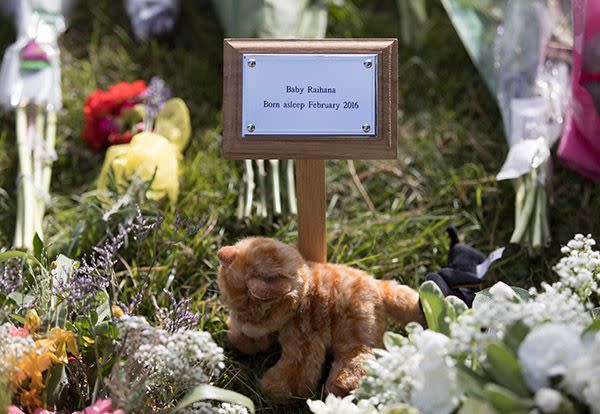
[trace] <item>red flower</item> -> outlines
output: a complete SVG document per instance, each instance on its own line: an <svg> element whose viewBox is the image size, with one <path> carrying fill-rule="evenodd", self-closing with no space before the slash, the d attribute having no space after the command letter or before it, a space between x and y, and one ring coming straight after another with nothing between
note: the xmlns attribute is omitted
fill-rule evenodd
<svg viewBox="0 0 600 414"><path fill-rule="evenodd" d="M130 134L123 134L120 130L119 123L117 119L124 108L133 105L136 97L147 89L146 82L139 80L132 83L122 82L111 87L106 91L99 89L88 96L84 108L85 123L82 135L83 139L87 142L90 147L97 151L101 150L114 143L109 141L109 135L118 135L119 139L112 140L118 142L131 139Z"/></svg>

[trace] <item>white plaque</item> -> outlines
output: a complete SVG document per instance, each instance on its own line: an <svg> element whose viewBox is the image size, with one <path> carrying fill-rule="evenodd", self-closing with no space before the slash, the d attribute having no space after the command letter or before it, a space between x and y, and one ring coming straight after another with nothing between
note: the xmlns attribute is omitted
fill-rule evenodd
<svg viewBox="0 0 600 414"><path fill-rule="evenodd" d="M374 136L376 132L376 94L377 54L243 54L242 137L271 135L350 136Z"/></svg>

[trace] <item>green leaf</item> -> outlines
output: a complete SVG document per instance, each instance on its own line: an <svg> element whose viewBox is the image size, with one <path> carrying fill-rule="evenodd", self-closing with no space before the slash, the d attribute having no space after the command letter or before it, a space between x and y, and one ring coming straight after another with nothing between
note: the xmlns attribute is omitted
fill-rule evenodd
<svg viewBox="0 0 600 414"><path fill-rule="evenodd" d="M21 251L16 250L13 250L9 251L5 251L7 252L0 253L0 262L9 260L15 258L22 258L29 259L34 261L39 265L41 266L41 264L37 259L37 258L29 253Z"/></svg>
<svg viewBox="0 0 600 414"><path fill-rule="evenodd" d="M595 333L594 334L599 331L600 331L600 319L596 319L598 320L595 320L582 332L581 337L583 337L591 333Z"/></svg>
<svg viewBox="0 0 600 414"><path fill-rule="evenodd" d="M249 410L251 414L254 414L255 410L254 404L248 397L233 391L227 390L206 384L203 384L196 387L186 395L172 412L175 413L196 402L204 400L214 400L236 404L244 406Z"/></svg>
<svg viewBox="0 0 600 414"><path fill-rule="evenodd" d="M485 386L485 390L487 399L500 414L527 414L534 406L533 401L521 398L506 388L490 383Z"/></svg>
<svg viewBox="0 0 600 414"><path fill-rule="evenodd" d="M15 314L10 314L9 317L19 323L24 326L26 323L26 319L23 317L19 315Z"/></svg>
<svg viewBox="0 0 600 414"><path fill-rule="evenodd" d="M507 327L503 340L503 342L513 353L517 353L520 345L530 331L530 329L525 323L520 320L518 320Z"/></svg>
<svg viewBox="0 0 600 414"><path fill-rule="evenodd" d="M472 308L476 310L483 306L486 306L495 301L490 292L490 288L487 288L478 292L477 293L472 304ZM525 289L513 286L510 286L515 293L517 297L514 301L521 302L528 302L531 298L531 294Z"/></svg>
<svg viewBox="0 0 600 414"><path fill-rule="evenodd" d="M407 404L401 403L399 403L392 406L384 408L381 412L381 414L419 414L419 411L415 408Z"/></svg>
<svg viewBox="0 0 600 414"><path fill-rule="evenodd" d="M489 292L489 288L488 288L476 293L472 306L473 310L477 310L488 305L494 301L490 293Z"/></svg>
<svg viewBox="0 0 600 414"><path fill-rule="evenodd" d="M520 365L514 353L506 345L495 342L487 345L486 350L486 354L487 358L486 363L486 371L490 377L494 379L499 384L507 388L520 397L529 397L529 392L522 374Z"/></svg>
<svg viewBox="0 0 600 414"><path fill-rule="evenodd" d="M101 295L101 301L100 305L96 309L97 319L94 325L97 325L103 322L110 317L111 313L111 308L109 295L106 291L102 291L99 295Z"/></svg>
<svg viewBox="0 0 600 414"><path fill-rule="evenodd" d="M458 411L458 414L499 414L488 402L477 398L466 398L463 403L461 407Z"/></svg>
<svg viewBox="0 0 600 414"><path fill-rule="evenodd" d="M469 309L467 305L462 300L455 296L449 296L444 300L450 305L451 305L455 312L456 316L457 317L458 317L463 313Z"/></svg>
<svg viewBox="0 0 600 414"><path fill-rule="evenodd" d="M600 320L600 307L597 307L591 310L592 318L595 320Z"/></svg>
<svg viewBox="0 0 600 414"><path fill-rule="evenodd" d="M487 383L487 379L483 376L477 373L460 362L457 367L457 377L461 388L466 395L477 397L482 399L486 399L486 394L484 390L485 384Z"/></svg>
<svg viewBox="0 0 600 414"><path fill-rule="evenodd" d="M427 322L428 328L434 331L449 335L450 331L448 322L446 320L449 305L445 300L444 295L436 284L430 280L422 284L419 290L419 294L424 314Z"/></svg>
<svg viewBox="0 0 600 414"><path fill-rule="evenodd" d="M34 296L15 291L7 295L7 298L11 300L18 306L22 307L26 307L30 306L34 303L36 299Z"/></svg>
<svg viewBox="0 0 600 414"><path fill-rule="evenodd" d="M518 295L522 302L526 302L530 300L531 299L531 295L528 290L518 287L514 286L510 286L513 291Z"/></svg>
<svg viewBox="0 0 600 414"><path fill-rule="evenodd" d="M33 239L33 246L34 256L37 260L41 262L44 252L44 245L41 239L38 234L39 233L35 233Z"/></svg>
<svg viewBox="0 0 600 414"><path fill-rule="evenodd" d="M45 391L50 400L54 402L59 402L60 398L61 390L65 385L68 381L66 377L65 366L63 365L59 365L54 367L49 371L50 373L46 383L46 387Z"/></svg>
<svg viewBox="0 0 600 414"><path fill-rule="evenodd" d="M402 345L405 341L405 337L403 335L393 332L388 331L384 333L383 340L384 347L388 350L389 350L394 347L398 347Z"/></svg>

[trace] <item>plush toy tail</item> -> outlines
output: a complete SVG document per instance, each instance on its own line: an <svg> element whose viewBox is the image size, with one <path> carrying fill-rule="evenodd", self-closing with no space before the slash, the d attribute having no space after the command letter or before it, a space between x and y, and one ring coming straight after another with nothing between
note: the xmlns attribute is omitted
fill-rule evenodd
<svg viewBox="0 0 600 414"><path fill-rule="evenodd" d="M460 242L460 241L456 228L453 226L448 226L447 229L448 234L451 241L451 247L456 244Z"/></svg>
<svg viewBox="0 0 600 414"><path fill-rule="evenodd" d="M407 286L402 285L395 281L380 281L380 287L385 308L387 314L396 320L404 326L410 322L418 322L425 327L425 318L420 306L419 297L418 293L414 290Z"/></svg>

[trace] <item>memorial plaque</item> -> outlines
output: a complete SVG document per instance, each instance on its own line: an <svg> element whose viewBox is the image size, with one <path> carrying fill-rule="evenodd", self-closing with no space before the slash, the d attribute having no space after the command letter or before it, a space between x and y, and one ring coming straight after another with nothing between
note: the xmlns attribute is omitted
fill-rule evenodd
<svg viewBox="0 0 600 414"><path fill-rule="evenodd" d="M374 159L397 158L397 39L297 39L283 40L261 39L225 39L224 44L224 133L223 150L225 158L234 159Z"/></svg>
<svg viewBox="0 0 600 414"><path fill-rule="evenodd" d="M371 54L344 55L340 54L319 55L287 54L243 54L243 93L241 134L246 137L265 135L275 135L344 136L348 135L365 136L374 136L376 129L376 89L377 55Z"/></svg>

